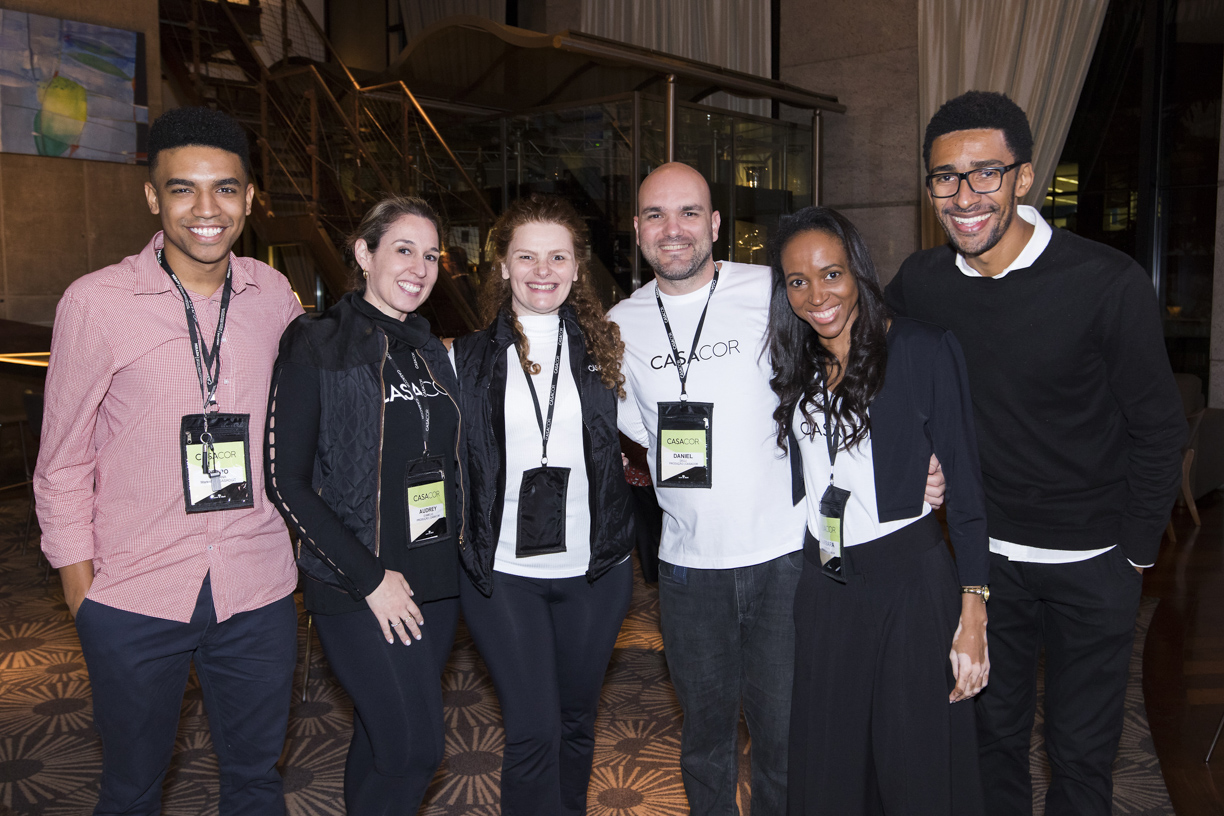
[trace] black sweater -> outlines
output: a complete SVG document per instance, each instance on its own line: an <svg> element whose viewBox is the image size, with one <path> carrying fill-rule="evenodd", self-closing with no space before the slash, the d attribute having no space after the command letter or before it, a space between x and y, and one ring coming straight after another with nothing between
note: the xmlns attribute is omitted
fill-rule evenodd
<svg viewBox="0 0 1224 816"><path fill-rule="evenodd" d="M886 290L888 304L900 314L941 325L953 331L964 350L974 407L990 536L1026 546L1084 551L1116 545L1136 564L1153 563L1181 477L1181 451L1187 427L1164 347L1161 323L1150 279L1128 256L1097 243L1056 228L1048 246L1032 266L996 279L965 276L956 266L954 250L945 246L910 255Z"/></svg>
<svg viewBox="0 0 1224 816"><path fill-rule="evenodd" d="M458 558L456 541L459 522L454 453L459 417L455 403L433 381L417 351L432 340L427 320L412 313L402 322L386 316L362 299L349 296L347 306L367 319L387 338L389 356L382 368L384 396L383 435L381 446L381 487L378 498L379 555L362 544L347 524L352 523L317 494L314 483L321 412L321 369L302 361L301 356L282 353L276 372L276 398L271 407L268 426L276 431L275 490L269 483L269 494L300 536L309 531L308 541L325 550L326 561L345 577L346 592L303 574L304 602L311 613L334 614L366 608L364 597L378 587L386 569L401 572L412 587L417 604L458 595ZM430 453L441 457L447 478L447 514L451 532L449 539L410 550L406 548L405 481L407 463L422 456L422 423L414 399L421 397L430 408ZM351 451L354 460L368 459L370 468L378 466L378 451ZM406 378L414 394L406 396L399 372Z"/></svg>

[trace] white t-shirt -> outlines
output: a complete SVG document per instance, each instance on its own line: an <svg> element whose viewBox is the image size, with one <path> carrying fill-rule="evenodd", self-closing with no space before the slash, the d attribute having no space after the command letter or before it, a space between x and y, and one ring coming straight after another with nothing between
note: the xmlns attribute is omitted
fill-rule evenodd
<svg viewBox="0 0 1224 816"><path fill-rule="evenodd" d="M690 401L712 403L712 488L655 488L664 516L660 558L671 564L693 568L724 569L760 564L801 548L805 519L805 505L793 505L789 462L776 445L773 412L779 403L769 384L771 372L767 355L763 355L770 299L769 267L723 262L695 355L688 350L710 290L708 286L682 296L661 296L679 349L691 359L687 389ZM679 401L681 384L656 300L657 284L652 282L612 308L608 317L619 325L626 352L622 366L627 396L619 410L619 427L629 438L647 447L652 477L658 485L656 453L659 402Z"/></svg>
<svg viewBox="0 0 1224 816"><path fill-rule="evenodd" d="M850 450L838 450L833 468L834 485L851 492L844 511L843 546L850 547L871 541L894 532L920 519L932 511L930 505L924 502L920 514L912 518L887 522L879 521L871 439L869 435ZM797 405L793 415L793 423L802 456L806 495L808 530L817 538L819 503L829 484L830 468L828 450L824 434L823 413L810 409L815 421L815 437L807 436L810 426Z"/></svg>
<svg viewBox="0 0 1224 816"><path fill-rule="evenodd" d="M568 336L563 341L562 355L553 421L548 444L548 466L570 468L567 496L566 552L516 558L518 503L523 471L541 466L542 438L530 391L515 346L508 348L505 406L506 459L504 504L501 528L494 561L495 571L524 577L543 578L563 578L584 575L589 568L591 520L580 400L570 365ZM541 409L541 416L546 422L560 317L555 314L519 317L530 346L529 358L541 368L532 378Z"/></svg>

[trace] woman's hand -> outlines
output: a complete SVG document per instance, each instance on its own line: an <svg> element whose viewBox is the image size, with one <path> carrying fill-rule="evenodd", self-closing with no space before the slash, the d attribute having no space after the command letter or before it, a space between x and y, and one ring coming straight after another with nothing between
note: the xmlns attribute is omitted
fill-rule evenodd
<svg viewBox="0 0 1224 816"><path fill-rule="evenodd" d="M939 462L935 455L932 455L930 460L926 485L924 499L933 509L938 509L943 503L946 490L946 481Z"/></svg>
<svg viewBox="0 0 1224 816"><path fill-rule="evenodd" d="M953 703L973 697L986 687L990 668L986 635L986 625L987 621L986 606L980 596L965 592L962 596L962 611L949 656L957 683L949 697L949 702Z"/></svg>
<svg viewBox="0 0 1224 816"><path fill-rule="evenodd" d="M377 618L387 643L394 643L393 630L398 630L399 637L405 645L411 645L411 638L421 639L420 625L424 623L423 617L412 599L413 592L401 573L386 569L384 578L377 588L367 596L365 600Z"/></svg>

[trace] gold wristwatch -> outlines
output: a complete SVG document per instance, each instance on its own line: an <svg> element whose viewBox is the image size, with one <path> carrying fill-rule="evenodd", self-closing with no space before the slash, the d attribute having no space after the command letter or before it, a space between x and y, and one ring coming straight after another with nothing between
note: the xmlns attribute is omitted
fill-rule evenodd
<svg viewBox="0 0 1224 816"><path fill-rule="evenodd" d="M988 585L983 585L979 586L962 586L962 594L972 594L979 595L984 603L988 601L990 596L990 591Z"/></svg>

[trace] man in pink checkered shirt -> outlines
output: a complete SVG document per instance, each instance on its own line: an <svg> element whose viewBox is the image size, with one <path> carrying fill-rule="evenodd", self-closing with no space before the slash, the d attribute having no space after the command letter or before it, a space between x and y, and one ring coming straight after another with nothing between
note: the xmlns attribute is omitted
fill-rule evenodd
<svg viewBox="0 0 1224 816"><path fill-rule="evenodd" d="M268 385L282 329L302 311L285 277L262 263L231 254L252 203L247 140L240 126L224 114L204 108L179 108L160 117L149 130L147 202L164 227L139 254L76 280L58 304L47 382L41 452L34 479L43 550L61 575L66 600L77 625L92 685L95 721L103 742L103 776L96 814L159 813L162 781L169 764L190 663L195 662L221 771L220 811L228 815L284 813L283 787L275 765L283 746L296 656L295 567L287 531L264 492L261 464Z"/></svg>

